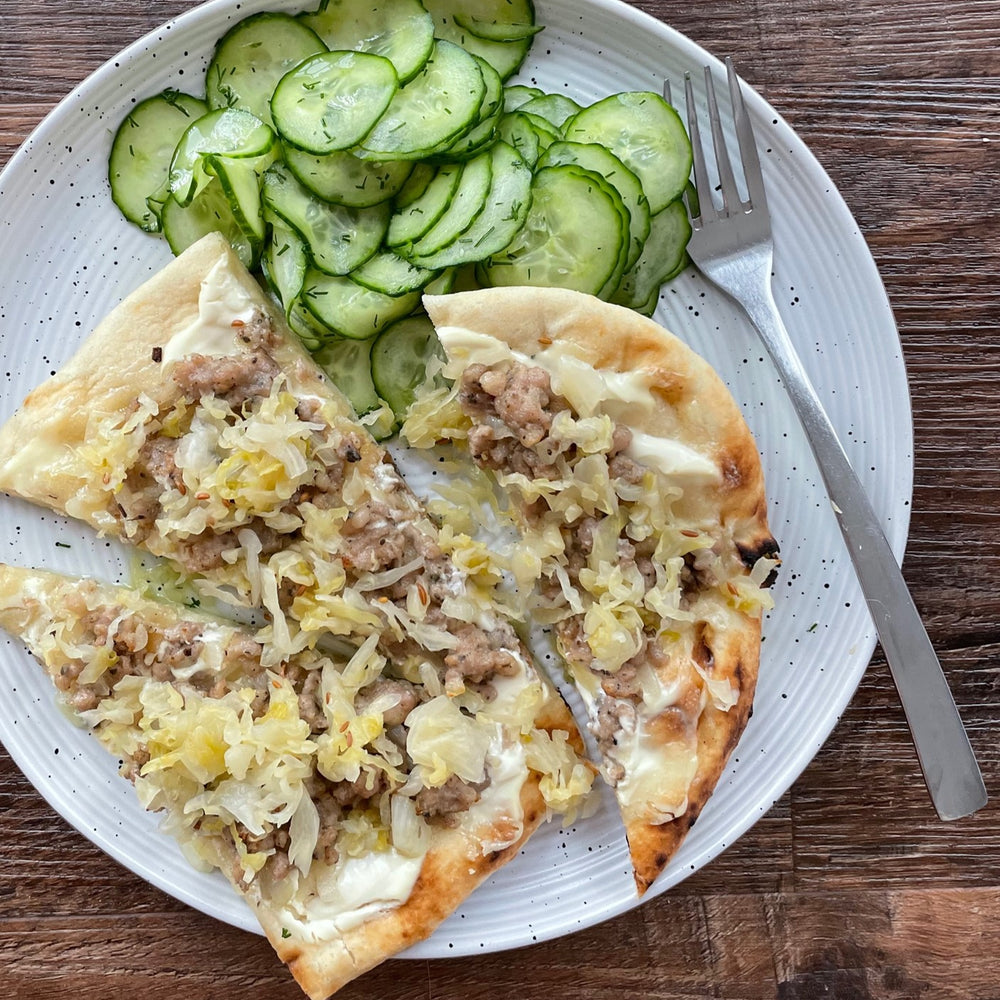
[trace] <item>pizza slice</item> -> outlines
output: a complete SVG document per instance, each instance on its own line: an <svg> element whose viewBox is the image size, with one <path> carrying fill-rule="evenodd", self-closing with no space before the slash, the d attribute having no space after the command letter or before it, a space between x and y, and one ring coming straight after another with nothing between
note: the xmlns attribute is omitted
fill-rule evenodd
<svg viewBox="0 0 1000 1000"><path fill-rule="evenodd" d="M558 703L552 704L551 723L512 727L513 705L498 698L471 714L444 693L442 684L413 682L393 675L372 634L346 659L307 649L265 664L265 646L251 630L129 590L47 572L0 565L0 626L21 639L49 673L64 705L120 761L144 808L163 812L163 824L196 865L219 869L252 908L272 945L310 998L323 998L385 958L428 935L483 879L514 855L548 812L543 785L562 782L558 771L581 767L568 739Z"/></svg>
<svg viewBox="0 0 1000 1000"><path fill-rule="evenodd" d="M552 625L558 646L587 709L604 777L615 790L624 820L639 893L663 870L715 786L750 714L759 663L762 610L771 606L765 586L776 564L777 546L768 529L762 470L754 441L732 397L709 365L651 320L576 292L552 289L499 288L424 299L447 356L443 379L426 384L408 414L402 433L416 447L453 442L494 478L520 534L507 566L531 622Z"/></svg>
<svg viewBox="0 0 1000 1000"><path fill-rule="evenodd" d="M422 683L431 672L468 712L491 700L514 701L525 688L544 690L537 709L548 713L551 696L522 642L496 604L497 575L486 547L432 522L385 452L358 421L349 404L312 361L221 235L211 234L181 255L113 310L57 374L33 391L0 431L0 489L85 521L96 529L169 561L201 597L261 612L268 618L260 633L265 667L332 637L359 643L374 635L381 654L407 679ZM574 731L570 715L563 712L568 733Z"/></svg>

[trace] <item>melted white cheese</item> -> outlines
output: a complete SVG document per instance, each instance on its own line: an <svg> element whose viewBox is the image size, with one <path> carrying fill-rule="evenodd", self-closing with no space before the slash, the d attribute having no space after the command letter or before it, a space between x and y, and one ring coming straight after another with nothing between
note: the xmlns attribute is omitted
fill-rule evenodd
<svg viewBox="0 0 1000 1000"><path fill-rule="evenodd" d="M641 370L626 373L596 369L574 352L574 345L558 341L530 356L514 350L497 338L458 326L442 326L436 331L449 359L445 374L457 379L471 362L489 365L514 361L543 368L550 376L554 391L565 397L580 417L587 417L604 414L630 427L639 412L649 413L655 405L648 372ZM633 460L670 478L693 484L712 484L721 481L721 471L713 460L679 441L633 430L631 442L625 453Z"/></svg>
<svg viewBox="0 0 1000 1000"><path fill-rule="evenodd" d="M174 335L164 347L162 361L167 364L194 353L215 356L236 354L241 350L232 324L250 322L257 310L249 292L232 273L224 258L220 259L202 280L199 296L199 312L197 317L185 328Z"/></svg>
<svg viewBox="0 0 1000 1000"><path fill-rule="evenodd" d="M325 941L351 930L378 915L399 906L409 898L423 864L423 857L410 857L391 849L358 857L346 857L338 861L331 878L324 878L321 894L312 896L303 906L293 904L280 912L279 917L286 929L297 938L312 941Z"/></svg>

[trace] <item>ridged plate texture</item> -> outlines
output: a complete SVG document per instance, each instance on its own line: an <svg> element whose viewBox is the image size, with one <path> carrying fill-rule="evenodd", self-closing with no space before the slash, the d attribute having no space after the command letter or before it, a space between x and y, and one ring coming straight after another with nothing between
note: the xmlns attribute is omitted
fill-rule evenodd
<svg viewBox="0 0 1000 1000"><path fill-rule="evenodd" d="M756 712L714 795L681 851L646 898L658 895L718 855L774 804L819 750L855 690L874 648L874 633L812 458L776 375L745 319L692 271L665 288L655 317L714 363L743 409L765 459L772 529L781 542L783 561L774 610L767 617ZM131 46L87 79L56 108L12 160L0 179L0 244L8 249L0 276L0 418L6 418L28 391L60 366L90 329L125 295L170 259L166 245L123 222L111 203L105 172L111 135L132 103L169 86L198 94L214 40L238 19L254 11L292 6L272 0L222 1L200 6ZM906 542L913 467L912 432L907 383L896 329L872 257L844 202L817 161L772 108L752 91L747 98L761 144L776 236L775 293L807 367L899 555ZM55 708L50 683L17 643L0 639L0 738L34 785L68 821L124 865L188 904L241 928L255 929L254 918L221 878L196 872L135 802L113 759ZM409 956L440 957L518 946L586 927L637 905L624 839L609 795L594 815L565 831L553 823L542 829L519 856ZM621 89L660 89L665 77L681 95L683 74L717 60L665 25L615 0L539 0L536 13L545 27L516 80L566 94L585 104ZM0 496L0 560L120 580L128 577L128 556L118 547L66 521Z"/></svg>

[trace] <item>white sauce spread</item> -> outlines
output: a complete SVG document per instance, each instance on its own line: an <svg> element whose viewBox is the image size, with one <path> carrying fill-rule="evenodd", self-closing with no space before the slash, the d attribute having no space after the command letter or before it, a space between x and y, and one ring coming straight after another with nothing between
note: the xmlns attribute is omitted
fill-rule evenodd
<svg viewBox="0 0 1000 1000"><path fill-rule="evenodd" d="M457 326L442 326L437 329L439 338L449 357L446 374L456 379L472 361L488 365L515 361L542 368L550 375L553 390L563 396L581 417L605 414L628 425L637 411L649 411L655 404L650 388L649 374L643 370L627 373L598 370L574 354L572 345L557 342L531 356L516 351L497 338ZM721 481L721 471L712 459L677 441L633 430L631 443L626 452L634 461L660 472L674 481L685 481L691 484L711 484Z"/></svg>
<svg viewBox="0 0 1000 1000"><path fill-rule="evenodd" d="M205 355L220 356L238 353L239 347L233 325L234 321L250 322L256 311L250 294L233 274L225 259L221 257L202 281L199 297L199 313L197 318L185 328L174 335L164 347L162 361L166 363L175 362L190 354L197 353Z"/></svg>

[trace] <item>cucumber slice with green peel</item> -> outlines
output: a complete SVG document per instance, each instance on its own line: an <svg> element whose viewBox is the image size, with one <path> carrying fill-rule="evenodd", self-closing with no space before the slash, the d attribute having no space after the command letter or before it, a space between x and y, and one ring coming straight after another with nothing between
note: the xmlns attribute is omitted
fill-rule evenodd
<svg viewBox="0 0 1000 1000"><path fill-rule="evenodd" d="M433 324L424 313L400 319L385 329L375 341L370 353L370 369L375 391L387 402L401 423L414 399L416 389L426 380L428 364L435 358L445 358Z"/></svg>
<svg viewBox="0 0 1000 1000"><path fill-rule="evenodd" d="M286 320L290 328L297 336L307 350L313 352L319 350L323 345L335 340L341 339L338 334L319 321L311 311L307 308L300 295L292 301L286 312Z"/></svg>
<svg viewBox="0 0 1000 1000"><path fill-rule="evenodd" d="M300 14L299 20L314 31L330 50L355 50L382 56L394 64L400 83L405 83L417 75L430 57L434 44L434 21L419 0L325 0L316 11Z"/></svg>
<svg viewBox="0 0 1000 1000"><path fill-rule="evenodd" d="M218 42L206 73L206 97L211 108L234 107L249 111L266 124L271 125L270 101L275 88L282 77L302 61L327 49L321 39L300 20L287 14L272 11L251 15L234 25Z"/></svg>
<svg viewBox="0 0 1000 1000"><path fill-rule="evenodd" d="M597 295L619 268L624 246L628 244L627 220L623 219L620 202L616 205L610 186L598 176L575 166L566 165L542 168L535 173L532 188L532 203L523 226L509 247L487 259L482 272L491 285L526 285L564 287Z"/></svg>
<svg viewBox="0 0 1000 1000"><path fill-rule="evenodd" d="M209 173L217 177L230 204L234 217L253 242L262 244L266 236L261 199L261 173L275 161L270 156L258 159L244 158L234 158L221 155L207 154L205 166Z"/></svg>
<svg viewBox="0 0 1000 1000"><path fill-rule="evenodd" d="M362 141L386 110L399 88L398 79L394 66L388 59L374 54L349 51L333 51L316 54L301 63L281 78L271 100L271 115L277 131L286 142L312 153L323 154L350 148Z"/></svg>
<svg viewBox="0 0 1000 1000"><path fill-rule="evenodd" d="M234 108L212 110L189 125L177 145L169 168L169 188L176 202L182 206L188 204L202 188L209 183L211 176L206 168L206 155L211 154L222 154L232 157L262 157L269 154L274 148L277 138L273 130L249 112Z"/></svg>
<svg viewBox="0 0 1000 1000"><path fill-rule="evenodd" d="M114 137L109 158L108 175L112 199L126 219L148 232L160 231L159 211L169 194L169 170L177 144L192 123L202 117L209 110L203 100L172 90L167 90L136 105L123 120Z"/></svg>
<svg viewBox="0 0 1000 1000"><path fill-rule="evenodd" d="M630 217L630 244L626 267L631 267L638 258L650 231L650 211L644 191L637 177L612 153L604 147L591 143L586 144L574 142L558 141L549 146L539 159L538 166L566 164L575 164L599 174L618 191Z"/></svg>
<svg viewBox="0 0 1000 1000"><path fill-rule="evenodd" d="M307 244L310 257L315 267L332 275L344 275L358 267L379 250L387 229L390 211L388 202L365 208L356 208L317 201L299 182L283 164L277 162L263 175L262 194L264 205L300 234Z"/></svg>
<svg viewBox="0 0 1000 1000"><path fill-rule="evenodd" d="M226 238L244 265L251 270L256 267L261 246L252 240L232 212L229 200L218 179L213 177L188 204L183 205L173 196L169 197L164 204L161 219L162 231L173 253L177 256L210 232L219 232Z"/></svg>
<svg viewBox="0 0 1000 1000"><path fill-rule="evenodd" d="M500 120L504 112L503 103L503 84L498 74L491 65L480 59L477 60L486 88L477 123L464 135L459 139L450 141L446 154L450 160L460 160L472 157L485 149L495 138Z"/></svg>
<svg viewBox="0 0 1000 1000"><path fill-rule="evenodd" d="M421 290L436 276L436 271L413 264L391 251L384 251L377 254L349 274L352 280L366 288L394 297Z"/></svg>
<svg viewBox="0 0 1000 1000"><path fill-rule="evenodd" d="M412 312L419 305L420 293L416 292L398 296L391 296L368 289L344 276L332 276L313 268L307 272L300 299L311 314L323 325L340 336L356 340L365 340L374 336L391 323Z"/></svg>
<svg viewBox="0 0 1000 1000"><path fill-rule="evenodd" d="M424 5L433 17L437 39L449 40L490 63L505 81L521 66L530 48L533 38L532 34L523 34L535 21L533 5L527 0L424 0ZM483 32L488 30L503 31L502 25L515 25L522 35L520 39L494 40L484 37ZM478 24L476 33L463 26L459 21ZM496 26L492 30L485 26L490 23Z"/></svg>
<svg viewBox="0 0 1000 1000"><path fill-rule="evenodd" d="M409 161L395 161L384 163L359 159L348 151L337 151L320 156L283 144L283 153L285 164L302 185L324 201L359 208L367 207L384 202L396 196L409 177L413 166Z"/></svg>
<svg viewBox="0 0 1000 1000"><path fill-rule="evenodd" d="M349 401L359 417L381 408L385 403L379 396L373 383L371 367L371 353L375 338L364 340L335 339L325 344L312 355L314 359Z"/></svg>
<svg viewBox="0 0 1000 1000"><path fill-rule="evenodd" d="M516 113L526 120L530 126L538 134L540 145L540 149L544 150L553 142L561 140L563 137L560 129L542 116L530 112L523 106Z"/></svg>
<svg viewBox="0 0 1000 1000"><path fill-rule="evenodd" d="M640 256L625 274L619 287L612 300L618 304L641 310L644 303L657 295L661 284L681 271L687 262L686 248L692 232L689 217L683 201L677 200L652 217L650 233Z"/></svg>
<svg viewBox="0 0 1000 1000"><path fill-rule="evenodd" d="M428 295L441 295L450 293L454 288L457 277L457 268L445 268L423 288L423 294Z"/></svg>
<svg viewBox="0 0 1000 1000"><path fill-rule="evenodd" d="M440 167L422 194L403 208L394 212L389 221L386 237L387 245L394 248L414 243L438 221L447 209L461 179L462 167L458 163Z"/></svg>
<svg viewBox="0 0 1000 1000"><path fill-rule="evenodd" d="M648 200L651 213L656 214L680 196L687 183L692 165L692 149L687 133L675 109L656 93L643 91L615 94L584 109L566 123L563 129L566 140L602 145L611 151L639 178Z"/></svg>
<svg viewBox="0 0 1000 1000"><path fill-rule="evenodd" d="M523 159L512 147L503 142L497 142L488 153L492 160L491 185L482 209L472 223L447 245L431 255L412 257L416 262L431 268L452 267L475 262L500 252L509 245L524 224L531 202L532 172Z"/></svg>
<svg viewBox="0 0 1000 1000"><path fill-rule="evenodd" d="M417 242L397 248L400 255L415 263L420 263L454 241L473 221L483 209L491 188L493 159L489 153L482 153L466 163L462 168L458 185L445 211L435 224Z"/></svg>
<svg viewBox="0 0 1000 1000"><path fill-rule="evenodd" d="M280 301L287 317L293 303L301 293L309 263L307 248L305 242L296 231L270 212L267 217L267 223L270 229L270 238L266 241L261 257L261 267L268 284Z"/></svg>
<svg viewBox="0 0 1000 1000"><path fill-rule="evenodd" d="M489 287L488 282L480 280L478 273L480 266L478 261L477 263L464 265L455 269L453 283L449 291L453 292L478 290Z"/></svg>
<svg viewBox="0 0 1000 1000"><path fill-rule="evenodd" d="M498 129L498 140L506 143L516 150L530 168L534 168L542 151L542 146L538 131L532 126L528 118L516 111L506 113L502 116Z"/></svg>
<svg viewBox="0 0 1000 1000"><path fill-rule="evenodd" d="M518 109L526 113L534 115L547 121L557 129L561 130L565 122L582 110L577 102L562 94L548 93L533 97L519 105Z"/></svg>
<svg viewBox="0 0 1000 1000"><path fill-rule="evenodd" d="M492 20L484 20L457 10L453 16L454 24L480 39L498 42L510 42L526 40L543 30L543 26L530 22L500 22Z"/></svg>
<svg viewBox="0 0 1000 1000"><path fill-rule="evenodd" d="M487 86L476 59L459 46L446 41L436 41L430 58L416 77L397 91L384 114L364 140L358 152L362 157L381 160L422 158L430 152L441 152L447 147L447 143L462 136L476 124Z"/></svg>
<svg viewBox="0 0 1000 1000"><path fill-rule="evenodd" d="M536 87L520 84L507 84L504 89L504 109L508 113L518 109L533 98L545 96L545 92Z"/></svg>
<svg viewBox="0 0 1000 1000"><path fill-rule="evenodd" d="M438 167L432 163L422 162L412 163L412 169L406 181L394 198L394 205L397 210L407 207L424 193L437 173ZM393 161L406 163L409 161Z"/></svg>

